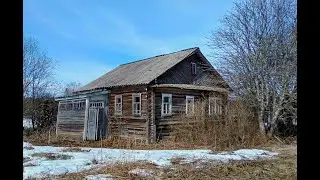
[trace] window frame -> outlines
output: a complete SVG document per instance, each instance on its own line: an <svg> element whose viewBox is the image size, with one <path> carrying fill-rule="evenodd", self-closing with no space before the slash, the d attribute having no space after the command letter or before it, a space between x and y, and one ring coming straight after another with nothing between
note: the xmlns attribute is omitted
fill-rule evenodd
<svg viewBox="0 0 320 180"><path fill-rule="evenodd" d="M190 115L195 114L194 113L194 103L195 105L194 100L194 96L191 96L187 95L185 101L186 99L186 112L185 112L187 116ZM188 99L192 99L192 110L191 114L188 112Z"/></svg>
<svg viewBox="0 0 320 180"><path fill-rule="evenodd" d="M193 62L191 62L191 73L192 75L196 75L197 73L197 64Z"/></svg>
<svg viewBox="0 0 320 180"><path fill-rule="evenodd" d="M58 111L84 111L86 107L86 101L83 99L76 99L74 100L70 100L60 101L58 107Z"/></svg>
<svg viewBox="0 0 320 180"><path fill-rule="evenodd" d="M172 114L172 94L162 93L161 108L161 115L162 117L167 116L171 116ZM164 113L163 110L164 112L164 99L165 97L169 97L169 102L165 104L168 104L169 108L168 109L168 113Z"/></svg>
<svg viewBox="0 0 320 180"><path fill-rule="evenodd" d="M209 111L209 116L223 115L222 114L222 98L216 97L209 97L209 109L208 113ZM214 101L213 106L214 106L213 111L212 113L211 111L211 101ZM220 103L219 107L217 101L220 101L221 105Z"/></svg>
<svg viewBox="0 0 320 180"><path fill-rule="evenodd" d="M135 116L141 116L141 104L142 102L141 97L141 93L133 93L132 96L132 115ZM134 104L138 103L136 102L135 101L135 97L139 97L139 101L140 99L139 104L139 109L140 109L139 113L135 113L135 111L134 106L135 108Z"/></svg>
<svg viewBox="0 0 320 180"><path fill-rule="evenodd" d="M115 110L114 114L117 115L122 115L123 111L123 102L122 95L115 95ZM120 112L117 111L117 105L120 104ZM120 103L117 102L117 99L120 98Z"/></svg>

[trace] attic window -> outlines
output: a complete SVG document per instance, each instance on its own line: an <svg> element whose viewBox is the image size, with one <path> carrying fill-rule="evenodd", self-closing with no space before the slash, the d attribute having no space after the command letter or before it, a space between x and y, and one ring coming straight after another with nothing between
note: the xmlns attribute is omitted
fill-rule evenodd
<svg viewBox="0 0 320 180"><path fill-rule="evenodd" d="M191 69L192 75L196 75L196 63L191 63Z"/></svg>

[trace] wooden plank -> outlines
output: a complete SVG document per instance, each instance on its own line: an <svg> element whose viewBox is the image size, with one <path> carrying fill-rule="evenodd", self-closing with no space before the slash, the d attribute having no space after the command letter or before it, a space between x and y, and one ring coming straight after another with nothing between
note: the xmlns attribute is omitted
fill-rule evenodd
<svg viewBox="0 0 320 180"><path fill-rule="evenodd" d="M155 117L155 94L153 88L151 91L151 120L150 118L151 124L151 135L150 140L151 138L151 143L154 143L156 140L156 132Z"/></svg>
<svg viewBox="0 0 320 180"><path fill-rule="evenodd" d="M59 107L61 103L59 101L58 108L57 118L56 125L56 139L58 136L58 130L59 118L58 113L59 115L59 110L60 108Z"/></svg>
<svg viewBox="0 0 320 180"><path fill-rule="evenodd" d="M87 124L88 118L89 104L89 98L86 98L86 102L85 115L84 121L83 136L83 141L87 140L86 139L87 133Z"/></svg>
<svg viewBox="0 0 320 180"><path fill-rule="evenodd" d="M148 113L149 106L148 105L148 90L146 87L146 91L145 96L146 98L144 106L147 112L146 115L147 113L147 118L148 118L145 124L145 131L144 133L146 137L147 141L148 144L149 142L149 129L150 121L150 117Z"/></svg>

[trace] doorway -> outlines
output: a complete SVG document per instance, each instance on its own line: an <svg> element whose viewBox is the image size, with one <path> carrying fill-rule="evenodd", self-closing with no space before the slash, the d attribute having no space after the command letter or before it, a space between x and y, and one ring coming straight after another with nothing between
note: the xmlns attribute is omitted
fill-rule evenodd
<svg viewBox="0 0 320 180"><path fill-rule="evenodd" d="M88 140L97 140L101 137L102 131L101 125L103 124L104 114L104 102L90 102L89 110L88 115L87 129L86 138Z"/></svg>

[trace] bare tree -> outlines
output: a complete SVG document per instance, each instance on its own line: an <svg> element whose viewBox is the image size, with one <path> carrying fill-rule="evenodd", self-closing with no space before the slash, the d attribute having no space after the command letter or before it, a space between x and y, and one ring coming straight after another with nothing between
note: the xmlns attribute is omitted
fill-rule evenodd
<svg viewBox="0 0 320 180"><path fill-rule="evenodd" d="M53 95L51 92L55 85L54 75L53 71L55 67L55 64L53 59L47 56L46 52L40 49L39 45L36 39L32 37L24 37L23 46L23 84L24 110L24 114L27 114L31 116L33 128L35 127L35 117L34 119L36 108L36 99L50 96L51 98Z"/></svg>
<svg viewBox="0 0 320 180"><path fill-rule="evenodd" d="M69 83L65 86L64 95L70 95L75 91L77 90L82 86L81 83L77 82L71 82Z"/></svg>
<svg viewBox="0 0 320 180"><path fill-rule="evenodd" d="M212 49L214 57L218 59L220 71L229 82L237 95L241 97L257 110L258 119L261 132L272 135L276 126L277 121L286 119L282 113L284 109L290 110L296 121L296 107L292 106L292 102L296 102L296 73L297 69L296 32L296 0L245 0L240 2L235 3L234 9L227 14L221 21L222 26L211 34L208 40L208 46Z"/></svg>

